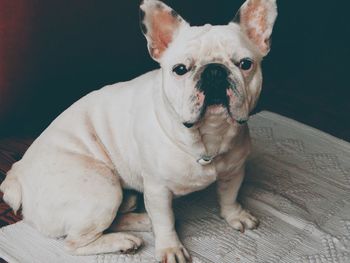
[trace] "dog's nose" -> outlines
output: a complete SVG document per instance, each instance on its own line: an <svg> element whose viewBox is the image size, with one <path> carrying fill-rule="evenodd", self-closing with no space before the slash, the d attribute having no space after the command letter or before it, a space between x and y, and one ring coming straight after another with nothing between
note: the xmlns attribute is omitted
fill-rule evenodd
<svg viewBox="0 0 350 263"><path fill-rule="evenodd" d="M222 89L226 90L228 87L228 69L222 64L214 63L210 63L212 64L207 64L201 75L201 89L204 91L222 90Z"/></svg>
<svg viewBox="0 0 350 263"><path fill-rule="evenodd" d="M202 74L202 77L206 79L208 81L218 81L227 79L228 73L226 67L222 64L216 63L212 63L206 65L204 70Z"/></svg>
<svg viewBox="0 0 350 263"><path fill-rule="evenodd" d="M229 73L227 68L222 64L216 63L212 63L206 65L201 75L201 79L199 89L203 91L206 96L207 102L209 105L214 104L224 104L227 102L227 98L226 91L229 87L228 75Z"/></svg>

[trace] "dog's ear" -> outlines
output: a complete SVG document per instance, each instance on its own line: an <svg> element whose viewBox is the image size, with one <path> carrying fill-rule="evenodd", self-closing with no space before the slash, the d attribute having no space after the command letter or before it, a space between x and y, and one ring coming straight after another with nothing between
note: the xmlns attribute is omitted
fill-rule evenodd
<svg viewBox="0 0 350 263"><path fill-rule="evenodd" d="M187 26L189 26L187 22L181 17L172 9L168 6L162 2L157 0L145 0L141 3L140 10L140 23L142 31L146 38L148 42L148 47L150 54L154 60L159 61L163 54L170 44L178 34L180 30Z"/></svg>
<svg viewBox="0 0 350 263"><path fill-rule="evenodd" d="M234 18L233 22L238 23L247 36L258 49L262 54L263 56L267 55L270 50L270 39L272 31L277 15L277 7L276 0L247 0L242 6Z"/></svg>

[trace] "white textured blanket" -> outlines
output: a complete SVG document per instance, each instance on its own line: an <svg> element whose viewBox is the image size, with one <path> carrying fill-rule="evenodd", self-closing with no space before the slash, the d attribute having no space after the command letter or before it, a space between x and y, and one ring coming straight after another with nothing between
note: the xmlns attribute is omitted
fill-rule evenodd
<svg viewBox="0 0 350 263"><path fill-rule="evenodd" d="M193 256L195 262L215 262L222 263L245 262L350 262L350 144L286 118L269 112L263 112L251 118L250 125L253 142L253 152L248 164L246 179L240 193L241 202L262 220L258 230L247 231L243 234L231 229L219 216L214 187L175 201L175 211L177 218L177 227L180 237ZM45 238L25 223L20 223L0 229L0 256L10 262L60 263L81 262L111 263L154 262L153 253L153 237L151 233L136 233L145 238L145 245L136 255L117 255L113 254L82 257L67 256L62 247L62 241Z"/></svg>

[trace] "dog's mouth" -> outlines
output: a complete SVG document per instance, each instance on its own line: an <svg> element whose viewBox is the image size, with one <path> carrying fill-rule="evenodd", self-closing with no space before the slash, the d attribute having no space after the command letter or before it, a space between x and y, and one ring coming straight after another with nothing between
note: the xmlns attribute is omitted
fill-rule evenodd
<svg viewBox="0 0 350 263"><path fill-rule="evenodd" d="M213 96L207 95L205 98L202 109L201 108L200 119L204 117L205 113L208 111L211 113L213 113L226 110L225 111L231 116L229 104L229 99L227 95L225 94L220 94L218 95Z"/></svg>
<svg viewBox="0 0 350 263"><path fill-rule="evenodd" d="M205 96L204 102L199 114L199 117L193 122L184 122L183 125L187 128L191 128L201 120L204 116L208 109L213 108L220 109L226 109L227 113L228 112L230 111L228 105L229 104L227 96L226 97L222 96L218 97L213 97Z"/></svg>
<svg viewBox="0 0 350 263"><path fill-rule="evenodd" d="M202 110L199 117L196 121L192 122L184 122L183 125L187 128L189 129L194 127L197 123L199 123L201 119L203 119L204 116L207 111L209 110L212 112L218 113L219 112L226 111L228 115L229 115L231 119L241 125L243 125L248 122L248 118L235 118L231 112L230 108L225 104L223 104L219 103L221 104L217 104L207 105L203 106Z"/></svg>
<svg viewBox="0 0 350 263"><path fill-rule="evenodd" d="M214 88L203 89L205 90L203 92L205 96L204 105L206 108L210 106L215 105L222 106L228 108L229 104L228 90L230 89L231 85L226 78L225 80L220 83L216 84L221 88L214 89Z"/></svg>
<svg viewBox="0 0 350 263"><path fill-rule="evenodd" d="M217 98L219 97L205 99L198 118L195 121L191 122L184 122L183 125L187 128L192 128L202 120L207 112L212 113L222 113L224 110L228 116L233 122L237 122L238 124L243 125L248 121L248 118L235 118L231 111L229 104L229 100L228 96L224 96L226 97Z"/></svg>

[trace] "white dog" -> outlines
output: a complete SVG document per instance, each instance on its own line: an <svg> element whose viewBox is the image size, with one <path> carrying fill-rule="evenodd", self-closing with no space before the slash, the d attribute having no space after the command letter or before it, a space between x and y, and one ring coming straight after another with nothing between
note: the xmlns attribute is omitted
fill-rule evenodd
<svg viewBox="0 0 350 263"><path fill-rule="evenodd" d="M270 50L269 40L277 13L276 0L247 0L232 23L222 26L205 25L193 28L168 6L158 0L145 0L141 5L141 27L147 39L150 54L162 68L143 75L133 80L108 86L93 92L78 101L65 111L41 134L24 155L23 159L13 165L1 187L6 202L16 211L22 206L24 219L46 235L53 237L65 237L66 248L72 253L79 255L115 252L129 252L141 246L142 242L139 238L122 232L103 234L113 221L122 203L124 189L132 189L144 193L145 207L150 218L155 237L156 256L164 262L190 262L191 258L179 239L174 227L174 214L172 210L172 198L203 189L217 180L219 202L222 216L233 228L243 231L257 227L258 220L238 204L236 199L244 174L245 161L250 150L249 132L246 122L259 97L262 85L261 60Z"/></svg>

